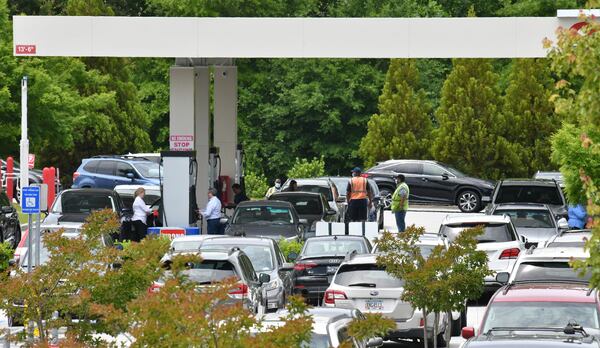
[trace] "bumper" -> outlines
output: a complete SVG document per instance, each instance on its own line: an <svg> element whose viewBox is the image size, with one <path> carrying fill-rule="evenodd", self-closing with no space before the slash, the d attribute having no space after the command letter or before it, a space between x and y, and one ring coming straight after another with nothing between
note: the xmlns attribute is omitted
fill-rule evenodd
<svg viewBox="0 0 600 348"><path fill-rule="evenodd" d="M328 284L318 285L309 285L298 284L294 285L293 294L302 296L306 299L312 302L319 302L319 303L323 300L324 294L327 289L329 285Z"/></svg>
<svg viewBox="0 0 600 348"><path fill-rule="evenodd" d="M423 315L420 310L416 310L413 315L413 317L405 321L396 321L396 330L390 331L386 337L388 339L423 339L424 335L423 326L421 326L421 322ZM427 339L433 339L433 332L434 314L430 314L427 316L428 324L428 332ZM441 315L438 327L438 333L443 333L447 326L447 315Z"/></svg>

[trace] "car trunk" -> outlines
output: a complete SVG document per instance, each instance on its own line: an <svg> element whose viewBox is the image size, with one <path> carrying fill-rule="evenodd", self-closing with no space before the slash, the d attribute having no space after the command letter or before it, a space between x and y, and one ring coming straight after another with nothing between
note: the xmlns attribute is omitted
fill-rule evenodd
<svg viewBox="0 0 600 348"><path fill-rule="evenodd" d="M536 228L516 227L517 233L520 235L525 236L528 240L528 242L534 243L545 242L551 237L557 234L557 230L553 228Z"/></svg>
<svg viewBox="0 0 600 348"><path fill-rule="evenodd" d="M296 263L295 269L298 273L297 276L301 277L305 276L322 278L320 279L314 279L314 283L321 283L325 280L329 285L333 277L344 258L343 256L325 256L321 257L304 258Z"/></svg>
<svg viewBox="0 0 600 348"><path fill-rule="evenodd" d="M367 287L348 287L346 292L347 300L335 300L336 307L352 309L356 308L363 312L370 313L379 313L395 320L405 320L409 319L413 316L414 310L410 304L401 300L403 288L393 288L389 289L383 288L379 288L375 289Z"/></svg>
<svg viewBox="0 0 600 348"><path fill-rule="evenodd" d="M519 248L518 243L508 243L504 242L502 243L479 243L477 246L477 250L480 250L486 252L488 259L488 267L493 271L502 271L507 269L510 265L511 259L507 258L499 259L503 251L508 249L515 248Z"/></svg>

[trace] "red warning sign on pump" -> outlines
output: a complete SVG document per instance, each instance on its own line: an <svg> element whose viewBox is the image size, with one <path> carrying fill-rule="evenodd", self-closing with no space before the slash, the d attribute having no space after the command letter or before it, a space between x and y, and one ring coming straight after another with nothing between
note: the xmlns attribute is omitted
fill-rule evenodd
<svg viewBox="0 0 600 348"><path fill-rule="evenodd" d="M170 138L170 150L173 151L189 151L193 150L194 139L194 135L171 135Z"/></svg>

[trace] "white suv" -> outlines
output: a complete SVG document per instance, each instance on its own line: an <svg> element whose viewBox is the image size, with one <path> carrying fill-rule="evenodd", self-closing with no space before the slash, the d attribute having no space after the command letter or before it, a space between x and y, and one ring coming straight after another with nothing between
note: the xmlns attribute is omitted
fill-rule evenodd
<svg viewBox="0 0 600 348"><path fill-rule="evenodd" d="M494 292L503 284L496 280L496 272L508 273L512 272L515 262L519 255L525 248L526 238L518 235L509 217L505 215L500 216L477 214L456 214L446 216L441 225L440 230L440 234L448 238L449 243L452 243L459 233L465 229L481 225L485 228L483 234L477 237L477 249L486 252L488 259L488 267L495 273L485 278L485 289L489 292Z"/></svg>
<svg viewBox="0 0 600 348"><path fill-rule="evenodd" d="M396 322L396 329L388 334L387 339L423 339L422 311L413 307L400 299L404 290L403 281L387 273L383 267L377 265L377 256L373 254L349 254L349 258L340 265L329 287L325 292L324 303L325 307L332 307L350 309L356 309L368 313L380 313ZM439 334L438 342L442 342L447 325L447 315L442 314L438 330ZM427 320L432 326L434 322L434 314L429 314ZM433 333L433 329L427 332ZM430 341L434 337L428 337Z"/></svg>

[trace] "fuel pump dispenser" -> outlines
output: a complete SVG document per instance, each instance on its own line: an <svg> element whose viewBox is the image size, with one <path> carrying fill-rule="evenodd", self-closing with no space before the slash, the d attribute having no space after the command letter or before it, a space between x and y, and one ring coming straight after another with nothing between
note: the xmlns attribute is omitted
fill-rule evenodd
<svg viewBox="0 0 600 348"><path fill-rule="evenodd" d="M244 172L243 167L243 158L244 154L243 152L243 148L241 144L237 145L235 160L235 175L234 182L241 185L243 191L245 192Z"/></svg>
<svg viewBox="0 0 600 348"><path fill-rule="evenodd" d="M169 227L186 227L195 225L198 219L196 193L196 185L198 169L195 151L161 151L161 162L163 170L162 176L161 189L162 203L161 210L163 225Z"/></svg>
<svg viewBox="0 0 600 348"><path fill-rule="evenodd" d="M210 147L209 152L209 176L208 174L209 180L209 187L217 189L218 194L218 198L221 199L221 195L222 185L219 178L221 171L221 159L219 155L219 147Z"/></svg>

